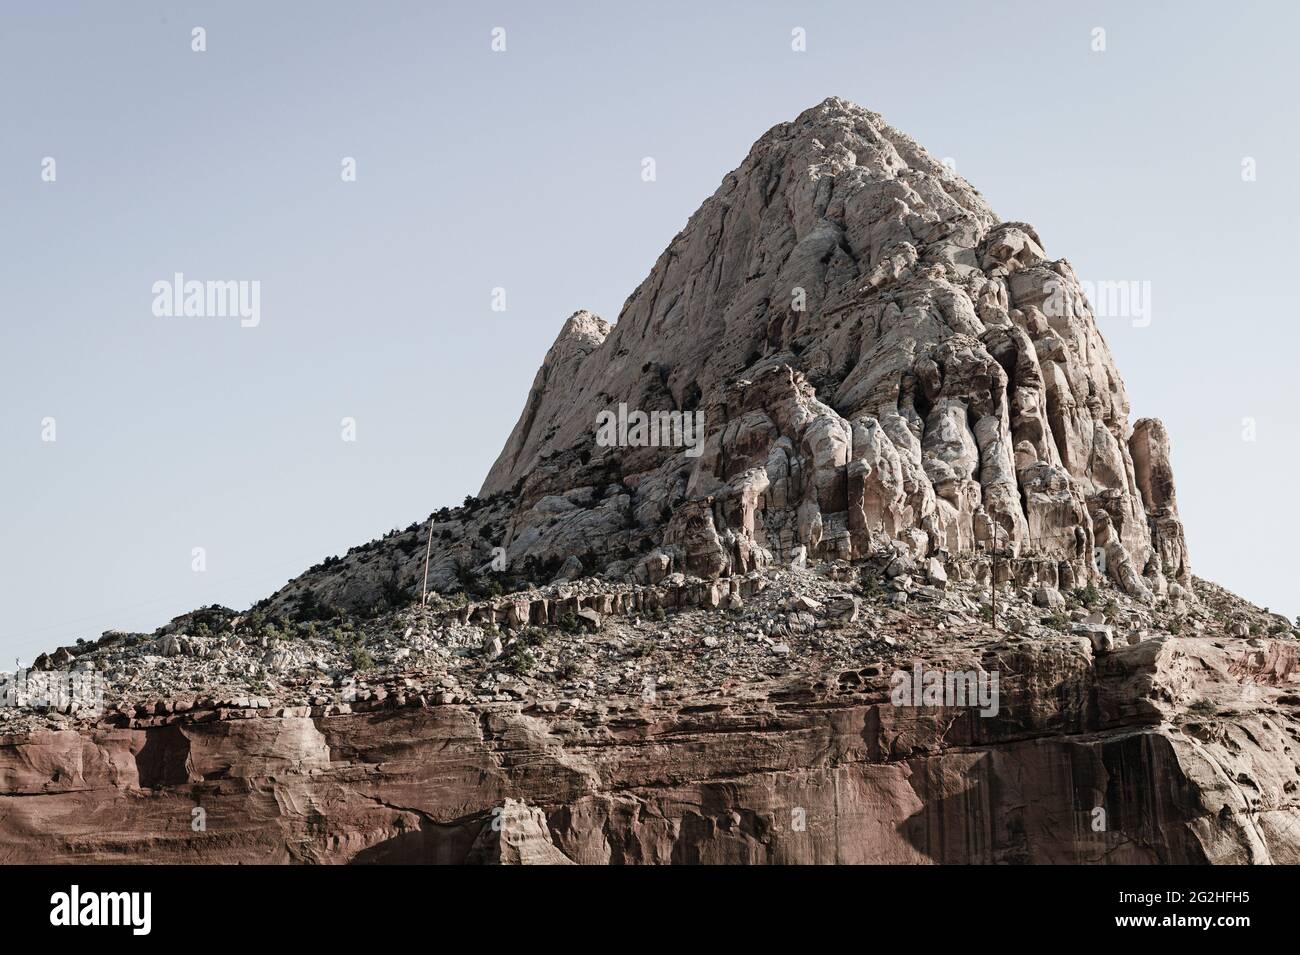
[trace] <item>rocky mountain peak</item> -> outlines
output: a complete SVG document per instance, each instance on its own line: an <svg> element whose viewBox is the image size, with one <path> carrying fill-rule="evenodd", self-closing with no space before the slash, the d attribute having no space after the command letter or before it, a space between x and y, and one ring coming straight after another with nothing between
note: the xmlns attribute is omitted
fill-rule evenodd
<svg viewBox="0 0 1300 955"><path fill-rule="evenodd" d="M1105 576L1143 600L1191 577L1173 495L1167 437L1157 421L1132 428L1124 385L1073 270L1026 223L1002 222L966 181L876 114L835 96L765 133L671 242L611 325L586 310L570 316L541 364L518 421L481 488L482 503L444 515L434 539L429 575L434 588L449 589L469 570L503 562L528 583L560 571L649 583L675 571L714 578L810 559L858 559L893 550L924 559L995 550L1020 559L1031 584L1081 586ZM424 570L422 556L410 547L362 571L348 560L310 586L342 606L364 606L382 588L410 590Z"/></svg>
<svg viewBox="0 0 1300 955"><path fill-rule="evenodd" d="M919 261L940 260L950 232L990 228L997 220L977 193L911 139L886 125L878 115L834 96L764 135L676 236L641 286L630 296L602 353L548 390L556 415L531 422L550 436L538 442L537 455L582 443L594 417L609 401L687 407L701 393L736 376L760 357L781 353L797 363L790 346L800 347L789 314L813 316L837 293L848 294L866 265L890 269L890 256L923 253ZM513 438L483 484L484 494L507 490L534 468L537 458L514 456ZM521 423L535 406L531 393Z"/></svg>

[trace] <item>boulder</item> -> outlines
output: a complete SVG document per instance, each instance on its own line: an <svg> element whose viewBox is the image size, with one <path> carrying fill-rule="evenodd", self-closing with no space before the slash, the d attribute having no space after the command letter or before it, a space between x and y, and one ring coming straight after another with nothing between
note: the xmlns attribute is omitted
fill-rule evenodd
<svg viewBox="0 0 1300 955"><path fill-rule="evenodd" d="M856 596L848 595L837 599L828 604L826 608L828 615L845 623L853 623L859 618L860 602Z"/></svg>
<svg viewBox="0 0 1300 955"><path fill-rule="evenodd" d="M1061 609L1065 607L1066 603L1065 599L1057 588L1044 586L1040 586L1035 589L1033 598L1036 606L1051 609Z"/></svg>
<svg viewBox="0 0 1300 955"><path fill-rule="evenodd" d="M576 864L556 847L552 841L544 812L513 798L506 798L503 805L493 810L470 850L465 862L474 865L571 865Z"/></svg>
<svg viewBox="0 0 1300 955"><path fill-rule="evenodd" d="M1084 622L1071 624L1071 633L1088 638L1095 653L1102 654L1111 652L1115 645L1112 627L1106 625Z"/></svg>
<svg viewBox="0 0 1300 955"><path fill-rule="evenodd" d="M565 560L553 580L560 581L566 581L580 578L584 573L582 561L576 556L570 554Z"/></svg>

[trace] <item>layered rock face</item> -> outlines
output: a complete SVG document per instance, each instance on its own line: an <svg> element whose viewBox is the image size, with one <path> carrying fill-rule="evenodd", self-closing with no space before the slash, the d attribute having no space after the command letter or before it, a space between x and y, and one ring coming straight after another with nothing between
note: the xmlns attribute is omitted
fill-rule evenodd
<svg viewBox="0 0 1300 955"><path fill-rule="evenodd" d="M9 863L63 861L568 864L725 863L1300 863L1300 804L1291 739L1300 736L1294 692L1295 643L1277 642L1250 656L1210 639L1145 640L1097 661L1086 645L991 643L929 656L926 666L1002 672L1000 708L988 719L967 708L895 706L890 698L890 673L877 667L728 691L697 699L664 699L617 712L524 712L518 705L395 707L320 718L280 711L234 710L136 719L128 727L36 732L0 740L0 858ZM1256 699L1242 700L1241 672L1259 680Z"/></svg>
<svg viewBox="0 0 1300 955"><path fill-rule="evenodd" d="M569 319L540 369L519 421L483 485L483 494L518 493L503 536L511 560L587 552L612 576L680 571L701 576L726 575L801 556L857 558L894 545L921 557L985 549L1040 558L1049 585L1079 586L1103 572L1132 594L1164 593L1170 576L1186 586L1191 574L1174 499L1167 438L1158 420L1130 427L1124 386L1069 263L1049 258L1036 231L1022 223L1001 223L975 190L877 115L840 99L830 99L768 132L689 221L626 304L614 327L584 311ZM603 446L593 439L599 414L621 405L648 413L703 413L707 438L700 448L673 447L667 427L654 432L666 440Z"/></svg>

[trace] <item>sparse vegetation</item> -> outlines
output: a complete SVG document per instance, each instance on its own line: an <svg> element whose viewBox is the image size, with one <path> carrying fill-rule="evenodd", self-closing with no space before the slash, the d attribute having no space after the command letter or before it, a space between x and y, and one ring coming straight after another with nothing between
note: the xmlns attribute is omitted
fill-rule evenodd
<svg viewBox="0 0 1300 955"><path fill-rule="evenodd" d="M315 589L308 589L299 594L296 606L293 612L293 618L296 622L325 621L337 618L342 614L339 610L324 603ZM258 629L260 624L254 623L254 629ZM264 615L259 615L260 619L264 619Z"/></svg>
<svg viewBox="0 0 1300 955"><path fill-rule="evenodd" d="M880 577L873 574L863 578L861 585L862 594L868 601L877 602L883 600L886 595L886 590Z"/></svg>
<svg viewBox="0 0 1300 955"><path fill-rule="evenodd" d="M554 671L555 677L562 681L571 681L579 672L579 668L575 660L571 659L567 659L560 662Z"/></svg>
<svg viewBox="0 0 1300 955"><path fill-rule="evenodd" d="M527 675L532 673L536 666L536 661L530 650L521 643L516 641L501 660L501 664L504 669L517 675Z"/></svg>
<svg viewBox="0 0 1300 955"><path fill-rule="evenodd" d="M383 601L387 608L396 609L406 606L414 601L413 587L415 582L409 582L404 585L399 583L398 575L395 571L392 576L381 584L381 592Z"/></svg>
<svg viewBox="0 0 1300 955"><path fill-rule="evenodd" d="M1083 587L1077 587L1070 591L1070 595L1077 604L1086 608L1091 608L1100 600L1100 594L1094 584L1090 583Z"/></svg>
<svg viewBox="0 0 1300 955"><path fill-rule="evenodd" d="M526 627L520 631L516 637L516 642L525 647L536 647L545 644L550 634L544 629L537 627Z"/></svg>
<svg viewBox="0 0 1300 955"><path fill-rule="evenodd" d="M374 661L368 651L362 645L358 644L351 648L350 660L353 670L360 672L369 669L374 665Z"/></svg>

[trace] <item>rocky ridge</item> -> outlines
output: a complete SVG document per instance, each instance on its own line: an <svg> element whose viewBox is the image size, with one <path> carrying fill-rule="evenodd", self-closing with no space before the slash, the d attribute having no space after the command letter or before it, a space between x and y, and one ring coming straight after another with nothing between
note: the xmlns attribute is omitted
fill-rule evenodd
<svg viewBox="0 0 1300 955"><path fill-rule="evenodd" d="M735 589L687 579L637 591L588 580L431 611L411 610L364 623L362 641L374 660L358 672L345 640L319 647L305 632L262 640L239 615L208 609L205 621L228 615L229 634L208 638L178 635L196 624L191 614L150 638L111 634L77 658L112 678L115 703L100 715L20 712L0 728L0 859L105 861L498 862L1296 862L1300 657L1291 626L1201 581L1202 597L1147 606L1112 588L1065 593L1002 583L998 630L981 564L940 568L884 566L831 565L738 578ZM916 667L1001 674L997 712L985 718L968 706L899 706L891 696L897 673ZM241 676L289 649L298 653L260 697ZM524 604L545 609L545 622L513 624ZM202 808L205 829L190 828Z"/></svg>

